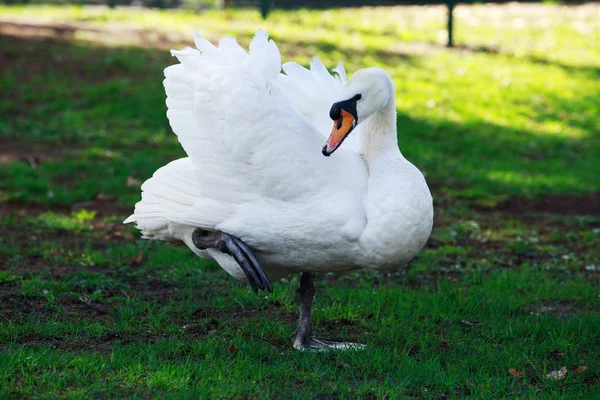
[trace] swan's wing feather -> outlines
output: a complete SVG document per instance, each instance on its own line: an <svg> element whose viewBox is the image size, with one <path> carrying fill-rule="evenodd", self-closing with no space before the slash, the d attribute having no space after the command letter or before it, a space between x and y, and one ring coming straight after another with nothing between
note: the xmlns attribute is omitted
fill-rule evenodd
<svg viewBox="0 0 600 400"><path fill-rule="evenodd" d="M339 101L338 97L346 80L346 72L341 60L333 70L336 75L332 75L318 57L313 57L309 70L294 62L288 62L282 65L283 73L279 74L278 83L283 93L293 104L317 129L325 139L330 134L333 124L329 116L329 111L334 102ZM341 151L353 151L358 153L360 149L360 124L345 141Z"/></svg>
<svg viewBox="0 0 600 400"><path fill-rule="evenodd" d="M221 39L217 48L197 35L195 42L198 49L187 48L173 53L181 63L166 68L164 84L167 95L167 115L172 128L189 157L189 162L158 173L143 186L143 201L137 205L143 209L145 198L152 199L147 204L149 214L180 224L209 228L235 225L231 221L241 220L240 214L253 204L264 210L275 204L299 204L342 208L340 216L346 207L359 208L360 195L356 196L354 203L321 205L319 200L342 193L362 193L366 180L366 169L358 156L348 152L339 152L328 158L322 156L321 151L324 139L311 122L300 113L281 92L277 78L281 70L279 50L263 31L259 31L252 42L248 53L232 38ZM184 166L195 171L185 173L186 178L177 179ZM183 191L178 189L183 184L187 185ZM161 207L162 198L167 206Z"/></svg>
<svg viewBox="0 0 600 400"><path fill-rule="evenodd" d="M342 61L340 60L337 65L333 70L339 77L342 82L346 82L347 78L345 69Z"/></svg>

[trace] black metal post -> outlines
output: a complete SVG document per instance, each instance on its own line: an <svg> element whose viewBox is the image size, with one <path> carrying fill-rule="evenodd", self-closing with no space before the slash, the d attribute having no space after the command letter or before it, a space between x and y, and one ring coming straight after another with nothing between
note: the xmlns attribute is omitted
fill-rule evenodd
<svg viewBox="0 0 600 400"><path fill-rule="evenodd" d="M265 19L266 19L271 9L271 0L261 0L259 4L260 4L260 9L262 18Z"/></svg>
<svg viewBox="0 0 600 400"><path fill-rule="evenodd" d="M455 0L449 0L447 4L448 8L448 20L447 24L448 38L447 47L452 47L454 46L453 37L453 10L455 6L456 2Z"/></svg>

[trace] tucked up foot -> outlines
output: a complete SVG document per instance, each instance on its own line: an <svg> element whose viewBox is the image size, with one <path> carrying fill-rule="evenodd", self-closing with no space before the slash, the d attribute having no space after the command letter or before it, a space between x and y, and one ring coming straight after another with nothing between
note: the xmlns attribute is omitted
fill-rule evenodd
<svg viewBox="0 0 600 400"><path fill-rule="evenodd" d="M293 346L296 350L305 351L356 350L362 350L368 347L365 345L348 342L339 342L321 341L314 338L312 320L312 307L316 288L313 274L306 272L302 274L300 287L301 303L300 315L296 337Z"/></svg>
<svg viewBox="0 0 600 400"><path fill-rule="evenodd" d="M232 256L243 271L247 278L250 285L256 294L259 290L265 290L272 292L272 285L257 260L252 250L240 239L234 236L218 231L209 231L198 228L192 233L192 240L195 246L202 250L209 248L214 248Z"/></svg>

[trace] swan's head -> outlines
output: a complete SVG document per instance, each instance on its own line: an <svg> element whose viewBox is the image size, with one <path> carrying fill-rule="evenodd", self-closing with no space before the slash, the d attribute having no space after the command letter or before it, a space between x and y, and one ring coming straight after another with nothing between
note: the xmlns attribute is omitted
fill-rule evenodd
<svg viewBox="0 0 600 400"><path fill-rule="evenodd" d="M330 112L330 117L334 122L333 130L322 151L325 156L331 155L356 126L395 100L395 86L391 77L385 70L378 68L367 68L356 71L350 80L346 82L337 102L332 105Z"/></svg>

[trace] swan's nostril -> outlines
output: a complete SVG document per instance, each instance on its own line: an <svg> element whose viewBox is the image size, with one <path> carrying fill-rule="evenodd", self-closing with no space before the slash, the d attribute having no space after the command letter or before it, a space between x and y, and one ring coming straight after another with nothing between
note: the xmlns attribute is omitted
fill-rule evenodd
<svg viewBox="0 0 600 400"><path fill-rule="evenodd" d="M342 117L340 117L337 122L336 128L337 130L341 129L343 120Z"/></svg>

